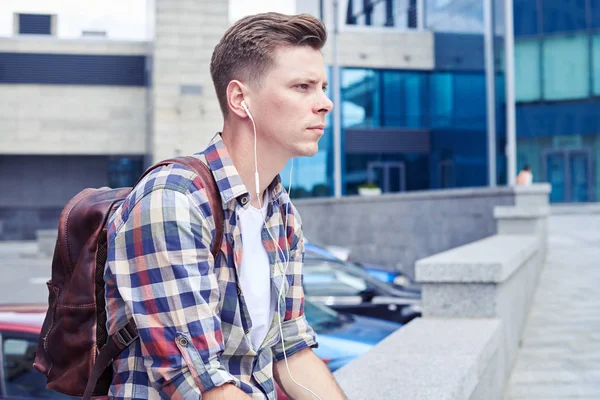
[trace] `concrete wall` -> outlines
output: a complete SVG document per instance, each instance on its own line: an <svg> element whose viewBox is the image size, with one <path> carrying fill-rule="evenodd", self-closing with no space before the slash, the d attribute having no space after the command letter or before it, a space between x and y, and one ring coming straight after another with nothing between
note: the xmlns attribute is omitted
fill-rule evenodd
<svg viewBox="0 0 600 400"><path fill-rule="evenodd" d="M0 86L0 136L2 140L0 154L144 154L146 150L146 87L126 87L63 85L31 85L7 84Z"/></svg>
<svg viewBox="0 0 600 400"><path fill-rule="evenodd" d="M203 150L212 136L222 127L222 117L210 75L209 66L214 47L229 25L228 18L228 2L155 0L156 17L156 22L152 68L153 72L151 104L153 108L152 135L149 139L150 147L154 161L174 156Z"/></svg>
<svg viewBox="0 0 600 400"><path fill-rule="evenodd" d="M334 374L350 399L368 398L440 400L501 400L514 361L544 263L547 237L546 222L548 214L548 190L546 190L545 205L532 206L496 207L494 214L503 233L417 261L417 280L423 287L423 318L415 320L377 345L368 353L339 370ZM519 199L517 203L543 202L543 195L533 196L534 190L547 188L528 188L524 194L527 200Z"/></svg>
<svg viewBox="0 0 600 400"><path fill-rule="evenodd" d="M120 55L147 55L151 47L148 42L111 40L82 38L72 39L64 39L51 36L33 36L21 35L17 37L0 37L0 52L44 53L63 54L98 54L105 55L109 54Z"/></svg>
<svg viewBox="0 0 600 400"><path fill-rule="evenodd" d="M339 34L338 48L340 65L347 67L379 68L400 69L433 70L434 66L434 36L432 32L426 31L399 31L391 29L368 29L358 27L354 28L347 28ZM332 33L330 32L328 41L323 51L327 63L331 64L333 60L332 47ZM355 45L360 42L360 46Z"/></svg>
<svg viewBox="0 0 600 400"><path fill-rule="evenodd" d="M496 222L492 211L496 205L515 205L515 188L491 188L475 188L389 194L373 197L348 196L341 199L303 199L294 201L302 216L305 235L313 243L348 247L351 251L351 257L358 261L381 264L391 269L400 268L413 276L415 260L492 235L496 232Z"/></svg>

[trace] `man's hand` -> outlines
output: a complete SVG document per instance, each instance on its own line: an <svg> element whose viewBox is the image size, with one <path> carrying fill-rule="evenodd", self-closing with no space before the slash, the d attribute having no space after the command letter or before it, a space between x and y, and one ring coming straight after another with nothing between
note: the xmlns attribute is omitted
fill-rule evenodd
<svg viewBox="0 0 600 400"><path fill-rule="evenodd" d="M206 392L201 396L205 400L243 400L252 399L247 394L238 388L233 384L227 383Z"/></svg>
<svg viewBox="0 0 600 400"><path fill-rule="evenodd" d="M288 360L289 368L294 379L299 383L318 395L321 400L346 400L345 396L327 367L314 353L309 347L287 358ZM296 384L290 377L284 360L275 363L274 368L274 377L278 384L289 397L296 400L312 400L317 398L314 395Z"/></svg>

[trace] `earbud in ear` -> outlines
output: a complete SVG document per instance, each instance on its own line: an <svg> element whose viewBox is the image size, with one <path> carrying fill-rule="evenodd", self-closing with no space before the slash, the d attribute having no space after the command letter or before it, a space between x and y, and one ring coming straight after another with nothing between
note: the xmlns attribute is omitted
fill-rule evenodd
<svg viewBox="0 0 600 400"><path fill-rule="evenodd" d="M242 100L240 104L245 111L249 118L252 119L252 116L244 100Z"/></svg>

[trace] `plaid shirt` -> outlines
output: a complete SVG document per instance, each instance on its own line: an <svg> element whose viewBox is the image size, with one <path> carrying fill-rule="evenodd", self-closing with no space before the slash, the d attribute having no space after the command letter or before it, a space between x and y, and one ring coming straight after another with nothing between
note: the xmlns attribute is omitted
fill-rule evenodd
<svg viewBox="0 0 600 400"><path fill-rule="evenodd" d="M220 252L215 262L210 251L214 227L214 221L203 184L194 173L177 165L160 167L153 171L136 186L108 223L108 258L105 272L108 330L112 335L131 318L135 320L140 338L123 351L113 365L114 376L109 395L118 399L202 399L202 393L230 381L254 399L276 399L273 375L273 361L283 359L283 348L279 332L277 309L267 336L258 350L252 348L250 332L252 324L239 283L238 272L243 252L238 214L241 209L249 207L249 194L234 166L221 137L218 133L203 154L214 175L221 194L225 222L224 237ZM280 306L286 353L289 356L303 349L317 346L314 332L305 319L302 268L304 247L300 218L278 176L270 185L266 222L261 236L271 265L271 293L276 299L280 290L284 290ZM283 274L286 265L276 243L290 260L285 280ZM289 254L286 250L285 240L289 242ZM277 241L272 240L267 229Z"/></svg>

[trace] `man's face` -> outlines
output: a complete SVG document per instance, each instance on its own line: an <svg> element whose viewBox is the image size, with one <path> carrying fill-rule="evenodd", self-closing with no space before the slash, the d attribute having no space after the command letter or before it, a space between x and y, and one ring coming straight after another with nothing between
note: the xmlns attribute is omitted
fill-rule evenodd
<svg viewBox="0 0 600 400"><path fill-rule="evenodd" d="M318 150L318 142L324 133L325 115L333 109L333 104L323 91L327 86L325 65L322 54L308 46L283 47L276 50L274 56L274 65L263 78L262 86L252 93L250 109L255 119L259 138L272 151L277 152L277 157L288 159L301 156L314 156Z"/></svg>

